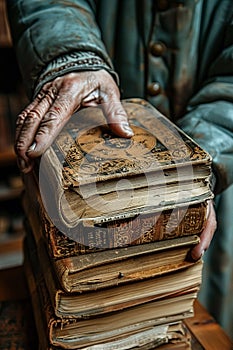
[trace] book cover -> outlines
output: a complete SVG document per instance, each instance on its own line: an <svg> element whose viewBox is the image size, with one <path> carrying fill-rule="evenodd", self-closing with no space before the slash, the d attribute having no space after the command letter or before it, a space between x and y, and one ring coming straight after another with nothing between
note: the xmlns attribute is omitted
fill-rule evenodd
<svg viewBox="0 0 233 350"><path fill-rule="evenodd" d="M208 173L211 162L210 155L173 123L145 100L139 99L129 99L122 101L135 135L129 139L121 138L113 135L107 125L101 108L86 108L73 115L71 120L58 136L50 149L62 163L64 189L69 186L78 187L83 184L102 183L113 179L132 176L136 186L139 179L138 187L144 186L145 178L140 176L147 174L157 175L157 179L149 179L155 184L168 183L178 179L179 171L182 167L181 174L185 179L191 180L193 172L188 173L188 165L200 168L194 178L204 178ZM162 172L166 170L171 170L172 174ZM175 178L174 168L177 168ZM170 180L170 175L174 176Z"/></svg>

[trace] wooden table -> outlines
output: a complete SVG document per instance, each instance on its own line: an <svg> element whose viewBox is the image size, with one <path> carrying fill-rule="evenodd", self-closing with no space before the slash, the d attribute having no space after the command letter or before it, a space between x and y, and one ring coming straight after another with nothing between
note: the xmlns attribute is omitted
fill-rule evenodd
<svg viewBox="0 0 233 350"><path fill-rule="evenodd" d="M23 268L21 267L12 268L5 270L0 270L0 349L9 350L36 350L38 342L30 300L25 278L23 272ZM197 300L194 305L195 311L195 316L186 320L185 323L192 336L192 350L233 350L233 344L230 339L224 331L214 319Z"/></svg>
<svg viewBox="0 0 233 350"><path fill-rule="evenodd" d="M197 300L194 305L195 314L194 317L188 319L184 322L194 337L194 341L193 348L195 350L203 349L208 350L233 350L233 344L228 336L215 320Z"/></svg>

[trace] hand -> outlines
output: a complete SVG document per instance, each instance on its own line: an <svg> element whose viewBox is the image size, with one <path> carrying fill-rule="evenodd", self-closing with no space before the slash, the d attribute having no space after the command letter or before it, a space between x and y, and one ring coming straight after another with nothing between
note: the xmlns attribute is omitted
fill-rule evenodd
<svg viewBox="0 0 233 350"><path fill-rule="evenodd" d="M103 69L98 71L73 72L57 78L53 81L46 84L44 86L33 102L18 116L16 127L16 135L15 148L20 169L25 173L29 172L33 166L33 159L43 154L46 149L50 146L56 137L72 115L76 111L82 107L101 105L103 112L112 131L119 136L128 138L132 136L133 132L129 125L127 115L120 102L120 95L119 90L114 80L108 72Z"/></svg>
<svg viewBox="0 0 233 350"><path fill-rule="evenodd" d="M192 259L196 261L197 260L201 258L204 253L208 248L212 239L217 226L216 216L213 202L211 199L208 203L207 212L207 220L206 225L200 236L200 243L198 244L191 250L190 254Z"/></svg>

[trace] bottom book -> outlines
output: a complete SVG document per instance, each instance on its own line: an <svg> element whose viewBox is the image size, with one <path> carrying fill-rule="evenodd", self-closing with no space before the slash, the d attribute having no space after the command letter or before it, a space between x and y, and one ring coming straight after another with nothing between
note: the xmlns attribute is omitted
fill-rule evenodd
<svg viewBox="0 0 233 350"><path fill-rule="evenodd" d="M89 347L81 348L84 350L149 350L154 350L152 349L161 350L192 350L191 339L191 335L187 329L181 321L179 323L167 325L166 336L164 333L164 327L159 326L150 331L144 331L137 333L139 334L129 336L121 340L117 341L109 342L104 344L94 345ZM43 344L39 344L39 350L61 350L64 348L49 345L45 348Z"/></svg>

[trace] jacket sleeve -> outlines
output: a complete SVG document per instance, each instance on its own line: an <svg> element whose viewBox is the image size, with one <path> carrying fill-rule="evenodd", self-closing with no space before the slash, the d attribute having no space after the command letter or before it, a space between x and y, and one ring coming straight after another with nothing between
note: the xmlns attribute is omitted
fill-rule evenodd
<svg viewBox="0 0 233 350"><path fill-rule="evenodd" d="M112 64L101 39L101 34L95 20L95 3L92 1L76 0L62 1L20 0L9 0L7 2L9 19L13 41L19 66L28 95L31 99L44 83L51 79L56 75L60 75L72 70L97 69L103 68L112 71ZM53 74L47 74L52 68Z"/></svg>
<svg viewBox="0 0 233 350"><path fill-rule="evenodd" d="M213 159L213 171L216 178L216 184L214 190L216 194L221 192L233 183L233 20L231 19L227 27L222 44L222 51L210 66L208 72L207 78L202 86L189 102L187 114L179 120L178 124L181 128L201 145L205 149L210 153Z"/></svg>

